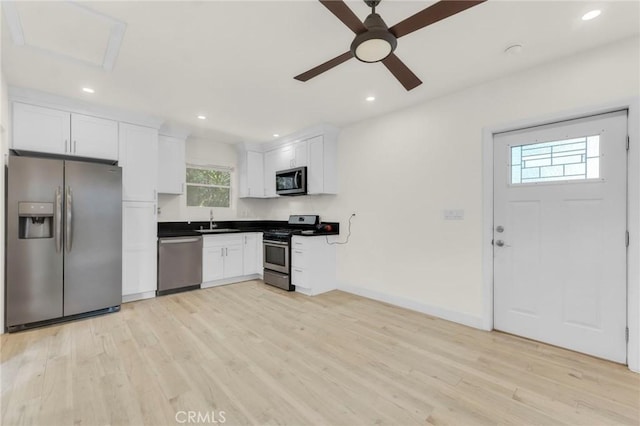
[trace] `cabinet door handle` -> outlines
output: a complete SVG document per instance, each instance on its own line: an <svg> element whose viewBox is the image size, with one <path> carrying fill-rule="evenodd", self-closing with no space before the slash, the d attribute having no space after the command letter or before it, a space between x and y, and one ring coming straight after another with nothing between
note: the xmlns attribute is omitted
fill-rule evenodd
<svg viewBox="0 0 640 426"><path fill-rule="evenodd" d="M225 256L228 256L228 248L225 248Z"/></svg>
<svg viewBox="0 0 640 426"><path fill-rule="evenodd" d="M74 145L73 152L76 153L77 153L77 142L78 141L74 140Z"/></svg>
<svg viewBox="0 0 640 426"><path fill-rule="evenodd" d="M69 140L65 139L65 152L64 150L65 154L68 150L68 141Z"/></svg>
<svg viewBox="0 0 640 426"><path fill-rule="evenodd" d="M154 200L158 199L157 198L157 190L154 189Z"/></svg>
<svg viewBox="0 0 640 426"><path fill-rule="evenodd" d="M185 183L182 183L181 186L181 192L184 193L185 191Z"/></svg>
<svg viewBox="0 0 640 426"><path fill-rule="evenodd" d="M221 248L221 257L224 257L224 248Z"/></svg>

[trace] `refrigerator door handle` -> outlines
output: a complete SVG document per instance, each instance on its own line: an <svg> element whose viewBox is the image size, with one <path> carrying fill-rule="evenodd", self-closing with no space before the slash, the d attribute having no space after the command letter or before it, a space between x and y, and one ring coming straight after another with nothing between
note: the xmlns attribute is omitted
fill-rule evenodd
<svg viewBox="0 0 640 426"><path fill-rule="evenodd" d="M65 243L66 251L70 252L72 248L72 227L73 211L72 213L73 205L72 192L70 186L67 186L66 191L66 202L65 215L66 219L65 228Z"/></svg>
<svg viewBox="0 0 640 426"><path fill-rule="evenodd" d="M60 253L62 249L62 193L61 187L57 187L55 195L55 215L54 219L55 235L55 240L56 252Z"/></svg>

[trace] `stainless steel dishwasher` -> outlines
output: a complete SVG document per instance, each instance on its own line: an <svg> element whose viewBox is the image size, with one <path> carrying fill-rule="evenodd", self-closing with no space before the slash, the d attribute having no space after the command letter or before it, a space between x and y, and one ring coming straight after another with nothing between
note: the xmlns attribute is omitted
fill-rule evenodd
<svg viewBox="0 0 640 426"><path fill-rule="evenodd" d="M158 243L158 285L157 294L160 295L200 288L202 281L202 236L188 236L184 237L173 237L159 238Z"/></svg>

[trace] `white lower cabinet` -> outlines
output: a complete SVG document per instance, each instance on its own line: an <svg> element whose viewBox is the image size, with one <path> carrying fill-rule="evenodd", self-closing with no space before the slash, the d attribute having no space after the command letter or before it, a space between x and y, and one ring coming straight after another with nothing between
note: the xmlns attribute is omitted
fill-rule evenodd
<svg viewBox="0 0 640 426"><path fill-rule="evenodd" d="M241 233L230 235L208 235L204 236L203 245L203 287L230 283L234 278L257 274L256 265L256 261L258 254L257 242L259 233ZM217 282L221 280L228 280L217 283L206 285L206 283Z"/></svg>
<svg viewBox="0 0 640 426"><path fill-rule="evenodd" d="M221 245L210 243L212 242L207 243L208 237L204 237L203 248L203 260L202 265L203 269L202 278L203 282L207 282L222 279L224 276L224 247Z"/></svg>
<svg viewBox="0 0 640 426"><path fill-rule="evenodd" d="M122 228L123 234L123 246L122 267L123 271L122 284L123 302L130 301L154 296L157 288L157 228L156 207L154 203L142 202L123 202L123 224Z"/></svg>
<svg viewBox="0 0 640 426"><path fill-rule="evenodd" d="M335 246L328 243L326 236L316 236L310 237L292 236L291 261L291 276L292 284L296 286L296 291L308 295L317 295L337 288L336 279L336 257Z"/></svg>
<svg viewBox="0 0 640 426"><path fill-rule="evenodd" d="M262 274L263 265L262 252L262 233L247 233L243 235L244 241L243 275Z"/></svg>

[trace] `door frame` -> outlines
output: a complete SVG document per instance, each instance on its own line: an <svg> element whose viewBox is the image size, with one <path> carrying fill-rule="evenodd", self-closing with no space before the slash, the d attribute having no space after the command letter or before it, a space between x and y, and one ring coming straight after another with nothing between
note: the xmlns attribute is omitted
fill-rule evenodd
<svg viewBox="0 0 640 426"><path fill-rule="evenodd" d="M630 140L627 175L627 227L630 237L630 242L627 252L627 325L629 329L629 340L627 344L627 364L630 370L640 373L640 97L634 97L615 102L565 111L483 128L482 143L482 179L483 191L482 222L483 226L482 239L482 294L483 304L482 329L493 330L493 298L494 294L493 257L493 224L494 210L493 206L494 194L493 174L494 170L494 134L575 119L587 116L607 113L623 109L628 109L628 133Z"/></svg>

